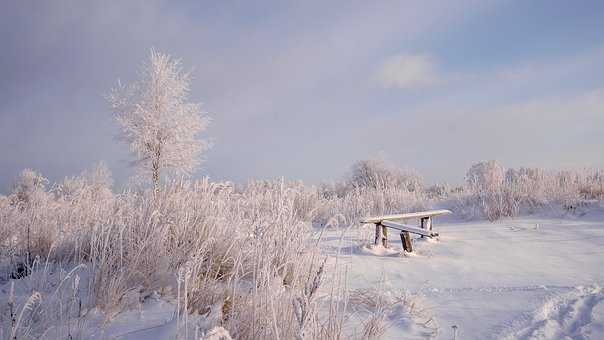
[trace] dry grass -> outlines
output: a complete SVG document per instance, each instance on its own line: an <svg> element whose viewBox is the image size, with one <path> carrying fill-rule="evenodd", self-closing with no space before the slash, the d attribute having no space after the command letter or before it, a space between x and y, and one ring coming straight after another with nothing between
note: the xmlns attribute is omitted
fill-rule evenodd
<svg viewBox="0 0 604 340"><path fill-rule="evenodd" d="M385 281L383 279L381 282L369 288L358 289L354 290L350 293L349 304L356 314L360 314L364 320L361 322L362 326L360 333L360 339L380 339L392 325L396 323L405 323L413 325L413 327L421 327L424 334L428 335L432 338L437 336L440 328L426 308L422 307L421 299L417 296L406 291L396 291L388 288Z"/></svg>
<svg viewBox="0 0 604 340"><path fill-rule="evenodd" d="M0 282L21 278L20 283L32 286L14 301L1 301L0 320L1 337L8 339L14 331L20 339L34 339L50 331L76 339L85 311L95 307L102 309L108 318L133 306L155 292L177 304L179 320L186 324L190 313L212 316L212 327L223 327L235 338L247 339L262 338L335 339L347 337L343 325L349 321L348 292L340 277L324 278L328 274L317 244L317 227L350 226L366 215L422 210L437 204L452 206L456 214L493 219L519 214L524 208L533 211L557 204L572 212L588 199L603 199L604 175L594 170L579 172L549 172L525 169L507 173L503 181L490 182L488 188L475 185L448 192L442 188L424 190L406 185L371 187L343 183L319 188L304 186L301 182L255 181L241 187L229 183L213 183L206 179L193 182L179 181L166 184L158 194L150 190L126 190L118 194L111 192L107 173L98 169L50 187L43 177L32 171L25 171L11 194L0 199ZM403 306L411 314L415 313L414 301L406 296L359 290L351 293L350 306L363 307L366 316L358 335L364 338L380 338L392 320L392 311ZM14 314L23 312L15 332ZM41 295L28 304L34 290ZM51 279L51 274L61 273L61 280ZM78 268L74 273L67 275L72 268Z"/></svg>
<svg viewBox="0 0 604 340"><path fill-rule="evenodd" d="M84 263L89 280L86 286L86 308L99 307L110 318L155 291L164 292L165 298L174 300L186 324L186 315L194 311L205 313L213 306L220 306L221 314L215 322L224 327L236 338L309 338L303 334L321 334L324 324L316 319L318 305L316 300L323 270L310 223L304 220L312 212L305 206L306 194L299 184L281 181L253 183L239 189L227 183L211 183L206 179L195 182L175 182L165 186L157 196L152 191L126 191L115 196L80 177L51 190L35 186L26 188L20 197L11 196L0 203L0 218L6 228L2 228L2 259L7 272L15 273L16 263L25 266L32 277L39 274L41 268L33 263L66 264L71 267ZM37 338L42 329L28 327L20 338ZM10 330L11 324L3 318L3 329Z"/></svg>

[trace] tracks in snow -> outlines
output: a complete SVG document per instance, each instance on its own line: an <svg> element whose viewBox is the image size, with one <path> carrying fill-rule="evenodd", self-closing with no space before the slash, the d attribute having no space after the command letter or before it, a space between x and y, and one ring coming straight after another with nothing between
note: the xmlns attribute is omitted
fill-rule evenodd
<svg viewBox="0 0 604 340"><path fill-rule="evenodd" d="M570 286L544 285L534 285L530 286L509 286L445 288L440 289L427 287L419 290L425 296L448 295L455 296L461 293L478 293L495 294L523 292L547 292L551 294L539 308L531 313L526 313L523 317L500 329L494 328L492 334L494 338L506 340L535 340L556 339L573 340L604 339L604 288L598 285L574 287Z"/></svg>
<svg viewBox="0 0 604 340"><path fill-rule="evenodd" d="M588 287L577 287L568 293L555 296L547 301L526 320L519 325L515 330L503 338L507 340L518 339L524 340L533 339L571 339L576 340L597 339L604 335L604 290L598 286L590 286Z"/></svg>
<svg viewBox="0 0 604 340"><path fill-rule="evenodd" d="M547 291L552 291L571 290L576 288L571 286L547 285L531 285L529 286L503 286L481 287L471 287L449 288L440 288L427 287L422 289L421 292L426 295L447 294L451 294L467 292L497 293L520 292Z"/></svg>

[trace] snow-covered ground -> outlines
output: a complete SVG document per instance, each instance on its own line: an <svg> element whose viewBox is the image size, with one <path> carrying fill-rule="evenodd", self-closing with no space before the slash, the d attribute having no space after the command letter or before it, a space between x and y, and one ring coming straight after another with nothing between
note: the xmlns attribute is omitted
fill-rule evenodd
<svg viewBox="0 0 604 340"><path fill-rule="evenodd" d="M406 305L393 308L386 313L386 339L453 339L453 326L457 327L457 339L604 339L604 206L587 211L580 216L572 215L562 218L543 215L496 221L460 222L456 216L436 218L434 228L442 235L436 240L414 238L412 254L403 254L398 235L390 232L390 249L371 246L374 229L371 225L351 227L347 229L325 229L321 235L320 249L330 259L328 268L338 261L340 272L346 272L346 287L351 291L363 291L374 287L392 297L392 301L403 301ZM95 310L88 311L88 317L70 326L71 330L52 328L47 333L48 338L65 338L67 333L81 339L173 339L177 330L176 306L172 300L152 294L135 307L108 320L104 314ZM219 339L202 333L213 325L212 319L221 306L214 306L203 316L189 316L188 339ZM358 332L360 323L367 320L367 309L360 308L351 297L350 305L354 315L348 321ZM16 295L26 299L37 278L29 277L15 282ZM0 291L6 297L9 293L9 283L4 283Z"/></svg>
<svg viewBox="0 0 604 340"><path fill-rule="evenodd" d="M374 228L367 226L365 231L352 229L345 232L333 230L326 233L322 245L325 252L334 256L339 252L340 261L348 266L348 284L350 288L363 288L380 285L392 290L407 290L416 297L417 309L424 314L412 321L419 327L409 327L409 320L392 318L385 337L392 339L430 338L453 339L453 325L457 326L457 339L604 339L604 228L604 211L600 207L583 215L564 218L530 217L504 220L496 222L458 222L436 218L435 228L441 235L438 241L414 239L415 254L402 256L398 234L390 235L392 251L368 248ZM438 331L426 331L438 325Z"/></svg>

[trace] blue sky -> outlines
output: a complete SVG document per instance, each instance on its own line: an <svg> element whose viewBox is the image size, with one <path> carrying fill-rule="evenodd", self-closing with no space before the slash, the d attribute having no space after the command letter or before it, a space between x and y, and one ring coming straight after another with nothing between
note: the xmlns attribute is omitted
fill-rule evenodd
<svg viewBox="0 0 604 340"><path fill-rule="evenodd" d="M493 158L508 166L537 166L551 168L589 166L604 167L604 1L332 1L261 1L179 2L157 1L54 1L50 2L16 1L3 3L0 13L0 177L0 192L6 191L20 170L30 166L53 180L75 175L101 159L107 163L119 185L130 176L127 147L114 138L118 131L103 97L119 78L126 83L135 79L137 68L152 47L180 58L195 76L190 99L201 103L214 121L204 136L215 143L197 176L208 175L215 180L284 177L314 182L341 178L355 160L380 156L398 167L416 169L429 181L459 182L472 162Z"/></svg>

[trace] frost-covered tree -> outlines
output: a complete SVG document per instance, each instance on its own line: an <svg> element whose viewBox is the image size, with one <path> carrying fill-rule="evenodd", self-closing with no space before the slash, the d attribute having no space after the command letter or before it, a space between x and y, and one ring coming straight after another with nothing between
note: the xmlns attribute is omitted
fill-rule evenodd
<svg viewBox="0 0 604 340"><path fill-rule="evenodd" d="M473 194L473 205L479 207L486 218L493 221L503 216L513 216L517 214L518 210L518 202L514 194L505 185L505 168L495 161L491 160L477 163L471 166L466 175L466 180L468 187Z"/></svg>
<svg viewBox="0 0 604 340"><path fill-rule="evenodd" d="M152 50L148 60L141 66L139 80L128 86L123 86L119 83L109 94L108 99L117 121L121 127L121 138L127 142L135 156L133 163L144 178L151 178L155 191L159 191L159 180L166 175L188 175L200 165L200 154L208 148L208 143L198 138L198 134L206 129L210 119L202 113L200 104L188 101L191 79L190 73L183 71L180 61L169 56Z"/></svg>
<svg viewBox="0 0 604 340"><path fill-rule="evenodd" d="M371 159L358 161L351 166L351 175L348 182L351 187L356 188L370 188L374 189L397 188L412 192L419 191L422 186L422 180L420 176L413 172L409 171L403 171L397 168L387 165L383 160L377 159Z"/></svg>
<svg viewBox="0 0 604 340"><path fill-rule="evenodd" d="M466 181L469 187L475 191L490 192L500 189L504 181L505 175L505 168L492 159L491 161L484 161L472 165L466 174Z"/></svg>

